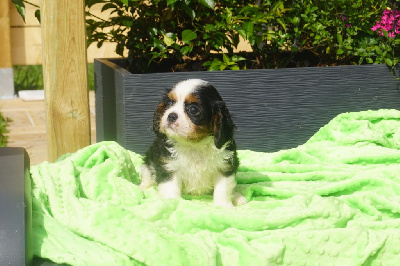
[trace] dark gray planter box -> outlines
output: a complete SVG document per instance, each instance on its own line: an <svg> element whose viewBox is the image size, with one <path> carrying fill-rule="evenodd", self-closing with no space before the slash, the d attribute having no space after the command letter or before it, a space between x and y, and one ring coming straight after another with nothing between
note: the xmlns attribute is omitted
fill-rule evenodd
<svg viewBox="0 0 400 266"><path fill-rule="evenodd" d="M0 240L0 265L32 265L33 260L32 233L32 203L30 173L30 161L27 153L24 148L12 147L0 147Z"/></svg>
<svg viewBox="0 0 400 266"><path fill-rule="evenodd" d="M179 81L191 78L200 78L209 81L217 88L234 117L238 129L236 138L239 149L249 149L257 151L271 152L296 147L305 142L316 132L338 114L348 112L381 109L400 109L400 81L395 79L386 65L373 65L301 68L266 70L162 73L146 74L132 74L118 65L119 60L96 59L95 64L97 141L115 140L127 149L143 154L154 138L151 128L153 112L164 91Z"/></svg>

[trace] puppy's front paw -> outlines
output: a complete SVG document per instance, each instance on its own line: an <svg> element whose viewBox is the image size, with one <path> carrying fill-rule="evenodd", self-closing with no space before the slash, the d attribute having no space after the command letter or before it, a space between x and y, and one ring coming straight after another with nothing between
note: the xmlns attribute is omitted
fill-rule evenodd
<svg viewBox="0 0 400 266"><path fill-rule="evenodd" d="M248 202L246 198L247 197L245 197L239 193L238 192L234 192L234 194L232 198L233 204L237 206L240 206L246 204Z"/></svg>
<svg viewBox="0 0 400 266"><path fill-rule="evenodd" d="M159 193L162 199L174 199L181 198L181 195L177 193L173 193L169 192L159 191Z"/></svg>
<svg viewBox="0 0 400 266"><path fill-rule="evenodd" d="M161 198L166 199L171 199L180 198L181 196L181 191L179 183L176 178L174 178L169 181L161 183L158 186L158 190L161 197Z"/></svg>
<svg viewBox="0 0 400 266"><path fill-rule="evenodd" d="M143 164L141 170L141 182L139 186L139 188L143 191L155 185L156 185L155 181L153 177L152 173L147 165Z"/></svg>
<svg viewBox="0 0 400 266"><path fill-rule="evenodd" d="M147 190L149 188L154 185L154 184L143 182L139 185L139 188L143 191Z"/></svg>

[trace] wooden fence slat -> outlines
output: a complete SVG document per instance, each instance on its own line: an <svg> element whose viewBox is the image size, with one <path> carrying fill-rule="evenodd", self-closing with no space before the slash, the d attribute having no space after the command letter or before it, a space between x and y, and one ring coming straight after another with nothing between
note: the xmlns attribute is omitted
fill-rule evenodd
<svg viewBox="0 0 400 266"><path fill-rule="evenodd" d="M41 14L43 57L43 71L45 94L45 102L48 149L49 160L53 161L61 155L68 152L73 152L90 144L90 121L87 78L86 47L85 17L84 14L84 1L80 0L41 0Z"/></svg>
<svg viewBox="0 0 400 266"><path fill-rule="evenodd" d="M0 68L10 68L12 67L11 56L11 48L10 25L10 1L8 0L7 0L0 1Z"/></svg>

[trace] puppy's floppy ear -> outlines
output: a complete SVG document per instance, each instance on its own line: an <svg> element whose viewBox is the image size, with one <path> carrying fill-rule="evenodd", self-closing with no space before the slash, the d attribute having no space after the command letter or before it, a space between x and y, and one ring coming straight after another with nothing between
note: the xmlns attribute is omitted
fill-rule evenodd
<svg viewBox="0 0 400 266"><path fill-rule="evenodd" d="M153 118L153 132L157 134L159 133L160 127L161 118L165 110L164 100L163 102L163 100L159 102L154 113Z"/></svg>
<svg viewBox="0 0 400 266"><path fill-rule="evenodd" d="M214 142L216 147L219 149L227 142L233 139L234 131L236 127L233 122L230 114L228 109L223 101L217 101L214 105L213 110Z"/></svg>
<svg viewBox="0 0 400 266"><path fill-rule="evenodd" d="M172 89L167 89L162 99L158 104L154 113L153 118L153 129L154 133L159 134L160 132L160 127L161 119L164 113L168 107L168 99L169 99L167 95L171 90Z"/></svg>

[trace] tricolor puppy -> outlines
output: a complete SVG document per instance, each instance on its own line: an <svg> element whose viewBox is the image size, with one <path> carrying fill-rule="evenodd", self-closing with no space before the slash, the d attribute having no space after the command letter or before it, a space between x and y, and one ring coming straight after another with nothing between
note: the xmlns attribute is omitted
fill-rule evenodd
<svg viewBox="0 0 400 266"><path fill-rule="evenodd" d="M154 114L153 129L156 135L156 139L145 155L141 174L142 178L141 188L145 189L158 183L158 189L162 198L178 198L183 194L200 195L213 193L214 206L233 207L233 202L237 205L246 203L246 198L233 190L236 185L235 176L239 163L236 150L236 146L233 136L235 127L225 103L215 88L208 82L198 79L190 79L178 83L171 89L167 91L164 97L158 105Z"/></svg>

